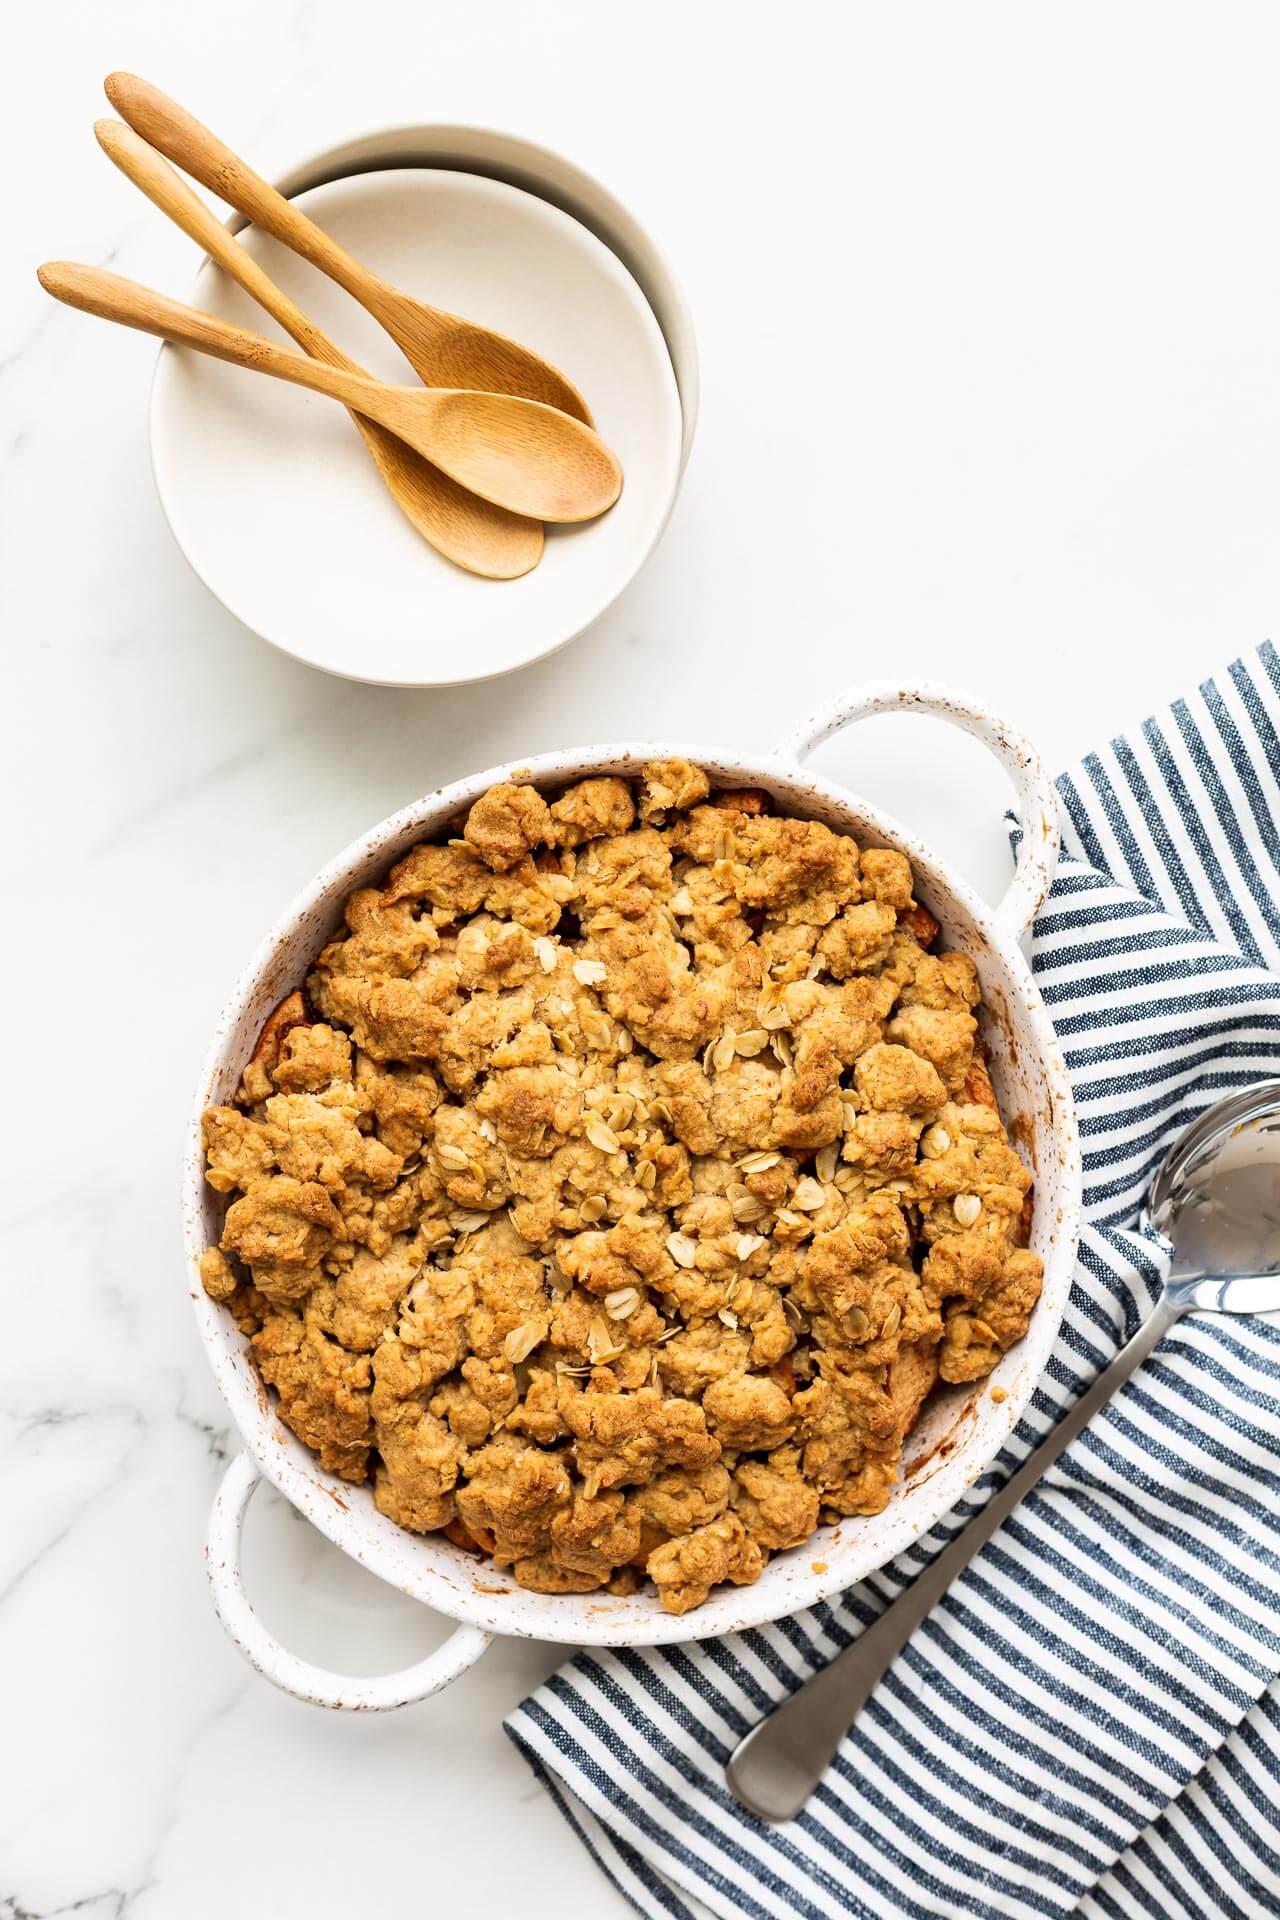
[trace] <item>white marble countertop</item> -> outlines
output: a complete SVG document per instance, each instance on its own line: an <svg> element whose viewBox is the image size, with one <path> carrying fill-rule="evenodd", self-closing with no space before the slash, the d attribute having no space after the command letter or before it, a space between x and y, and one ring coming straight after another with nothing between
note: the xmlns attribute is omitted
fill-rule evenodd
<svg viewBox="0 0 1280 1920"><path fill-rule="evenodd" d="M176 1224L178 1137L213 1012L264 926L326 856L422 788L511 755L619 735L679 733L758 748L836 685L891 671L945 676L1008 708L1056 767L1276 626L1280 393L1275 10L1092 6L877 9L489 0L489 4L230 0L200 11L155 0L65 1L6 23L6 245L0 267L0 618L7 672L8 1044L0 1631L7 1782L0 1804L0 1916L208 1920L231 1910L281 1919L480 1910L517 1890L522 1918L622 1910L500 1733L500 1716L558 1657L528 1644L502 1646L443 1698L395 1716L355 1720L300 1707L250 1676L212 1619L199 1560L207 1507L232 1442L185 1301ZM268 172L339 136L402 120L476 120L532 134L590 167L649 220L686 282L701 337L705 408L683 497L660 552L596 631L539 667L487 687L414 695L349 685L298 667L234 625L186 570L161 520L147 466L146 405L153 348L49 305L31 273L41 257L83 257L185 293L195 253L99 156L90 133L105 72L123 64L176 93ZM250 1526L249 1582L264 1612L304 1652L358 1669L399 1665L442 1628L329 1549L279 1502L259 1501ZM969 743L890 721L829 750L832 761L993 888L1004 870L1000 780Z"/></svg>

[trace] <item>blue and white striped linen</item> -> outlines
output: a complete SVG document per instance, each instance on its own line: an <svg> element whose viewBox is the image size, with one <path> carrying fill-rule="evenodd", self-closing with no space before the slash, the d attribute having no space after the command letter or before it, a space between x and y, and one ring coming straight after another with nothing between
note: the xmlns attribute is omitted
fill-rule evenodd
<svg viewBox="0 0 1280 1920"><path fill-rule="evenodd" d="M579 1654L512 1714L507 1729L605 1872L644 1915L760 1920L1081 1915L1090 1920L1251 1920L1280 1910L1280 1323L1201 1315L1180 1324L988 1544L895 1663L801 1817L781 1828L758 1823L727 1793L722 1772L730 1749L759 1716L858 1634L969 1518L1101 1369L1142 1312L1162 1273L1162 1248L1136 1230L1139 1203L1161 1152L1195 1113L1224 1092L1280 1071L1280 659L1270 644L1060 779L1066 855L1033 936L1033 962L1072 1074L1083 1136L1086 1220L1070 1306L1044 1378L1010 1444L954 1513L896 1561L834 1602L757 1631L682 1646Z"/></svg>

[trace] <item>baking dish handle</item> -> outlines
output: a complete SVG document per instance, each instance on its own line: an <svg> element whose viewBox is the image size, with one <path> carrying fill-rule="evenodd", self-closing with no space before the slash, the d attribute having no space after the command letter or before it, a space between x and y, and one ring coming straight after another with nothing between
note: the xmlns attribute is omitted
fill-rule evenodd
<svg viewBox="0 0 1280 1920"><path fill-rule="evenodd" d="M319 1668L289 1652L268 1632L250 1606L243 1586L240 1556L243 1521L250 1500L261 1479L250 1453L242 1452L232 1461L214 1500L206 1548L206 1564L216 1612L230 1638L252 1667L275 1685L304 1702L349 1711L385 1711L425 1699L450 1684L477 1661L494 1637L474 1625L463 1624L422 1662L397 1672L368 1678L347 1677Z"/></svg>
<svg viewBox="0 0 1280 1920"><path fill-rule="evenodd" d="M1057 792L1036 752L1023 735L971 696L933 682L903 686L893 682L882 682L849 689L832 697L789 732L776 750L781 758L803 762L816 747L847 726L873 715L896 711L921 711L951 723L981 741L1004 767L1015 788L1017 813L1022 831L1013 880L994 911L1020 937L1027 932L1049 892L1058 858L1060 830Z"/></svg>

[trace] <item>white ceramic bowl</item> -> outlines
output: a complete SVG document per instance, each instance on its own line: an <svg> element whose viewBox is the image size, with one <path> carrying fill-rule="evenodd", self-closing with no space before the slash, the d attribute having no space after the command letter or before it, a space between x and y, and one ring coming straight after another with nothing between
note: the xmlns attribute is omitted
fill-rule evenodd
<svg viewBox="0 0 1280 1920"><path fill-rule="evenodd" d="M840 1592L909 1545L944 1514L983 1470L1015 1426L1049 1354L1070 1285L1078 1226L1080 1162L1072 1099L1059 1048L1019 940L1049 888L1058 845L1057 795L1027 743L976 703L936 688L887 686L839 696L794 730L774 755L742 760L707 747L632 743L546 755L516 766L493 768L430 794L374 828L337 857L288 908L248 966L219 1021L198 1087L185 1159L184 1224L191 1297L211 1364L244 1443L216 1498L207 1562L219 1616L246 1657L278 1686L319 1705L367 1709L397 1706L436 1691L480 1656L494 1633L569 1643L637 1646L749 1628ZM592 773L633 771L646 759L676 753L695 759L723 785L764 785L784 811L820 819L868 844L898 847L914 864L918 896L942 925L944 943L973 954L981 979L993 1076L1004 1114L1032 1163L1036 1181L1032 1244L1045 1261L1045 1285L1026 1338L1004 1357L991 1381L936 1396L912 1436L901 1482L885 1512L823 1529L802 1546L772 1559L756 1585L718 1591L691 1617L666 1615L653 1593L546 1596L520 1590L509 1575L465 1554L441 1536L414 1536L376 1512L369 1490L334 1478L281 1424L240 1333L200 1285L197 1260L218 1237L223 1204L205 1183L199 1117L207 1105L230 1100L267 1013L302 980L317 952L339 924L346 896L379 876L416 841L454 824L494 780L527 779L548 788ZM993 910L915 838L860 797L815 775L801 764L811 749L850 721L894 707L931 711L975 734L1004 762L1014 781L1024 831L1016 874L1005 899ZM244 1510L263 1475L339 1546L391 1584L462 1623L444 1645L409 1671L365 1680L323 1672L283 1649L254 1616L240 1581L239 1539Z"/></svg>
<svg viewBox="0 0 1280 1920"><path fill-rule="evenodd" d="M158 490L176 540L205 585L247 626L294 656L333 673L382 684L441 685L487 678L542 657L590 626L629 583L657 541L677 495L684 448L684 414L665 335L643 291L613 250L570 214L524 189L466 171L416 167L349 175L297 194L296 201L341 243L392 282L513 335L562 366L583 392L625 471L622 497L609 513L586 525L549 529L542 564L515 582L481 580L446 561L416 534L387 492L344 411L329 400L171 346L161 352L152 398L152 452ZM241 234L242 243L314 320L370 372L397 383L416 379L391 340L355 301L256 228ZM282 333L220 269L204 264L191 303L281 340Z"/></svg>

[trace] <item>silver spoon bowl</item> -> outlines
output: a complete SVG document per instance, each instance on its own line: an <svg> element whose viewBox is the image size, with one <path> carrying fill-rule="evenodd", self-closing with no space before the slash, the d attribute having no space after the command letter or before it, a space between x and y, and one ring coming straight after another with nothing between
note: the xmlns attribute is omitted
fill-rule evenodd
<svg viewBox="0 0 1280 1920"><path fill-rule="evenodd" d="M1280 1080L1266 1080L1217 1102L1201 1114L1170 1148L1153 1180L1142 1221L1173 1243L1169 1276L1146 1317L1096 1381L982 1511L854 1643L745 1735L730 1758L725 1776L735 1797L753 1813L773 1823L795 1817L822 1777L839 1744L897 1654L968 1563L1123 1382L1134 1372L1176 1320L1191 1310L1249 1314L1280 1313Z"/></svg>

